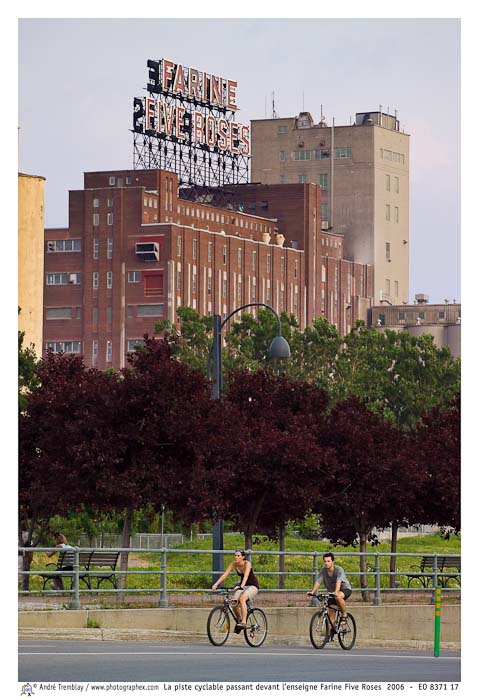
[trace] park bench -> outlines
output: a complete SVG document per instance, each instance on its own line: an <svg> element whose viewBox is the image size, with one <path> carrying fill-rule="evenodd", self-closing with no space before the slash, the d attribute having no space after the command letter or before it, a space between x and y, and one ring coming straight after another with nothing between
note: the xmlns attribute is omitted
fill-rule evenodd
<svg viewBox="0 0 479 700"><path fill-rule="evenodd" d="M406 574L408 581L408 587L418 587L427 588L429 583L433 582L435 562L437 570L437 585L441 587L446 587L454 581L460 586L460 578L461 562L460 555L443 555L435 557L430 555L428 556L423 556L419 565L414 565L410 568L415 568L416 572Z"/></svg>
<svg viewBox="0 0 479 700"><path fill-rule="evenodd" d="M115 589L117 585L116 568L120 554L120 552L116 552L96 550L92 552L79 552L79 575L80 581L83 581L89 589L92 589L95 581L97 590L103 581L110 581ZM73 566L74 562L74 551L70 549L66 549L60 553L56 563L48 564L46 568L54 567L55 571L47 574L39 574L43 579L43 584L42 589L44 590L47 582L60 575L65 584L67 578L70 582L70 588L73 583L73 572L60 572L56 570L65 566Z"/></svg>

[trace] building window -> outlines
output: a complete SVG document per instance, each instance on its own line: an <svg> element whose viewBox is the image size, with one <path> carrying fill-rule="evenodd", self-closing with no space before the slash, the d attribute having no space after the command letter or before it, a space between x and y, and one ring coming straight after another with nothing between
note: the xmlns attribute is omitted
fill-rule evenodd
<svg viewBox="0 0 479 700"><path fill-rule="evenodd" d="M93 259L98 259L99 257L99 240L98 238L94 238L93 241Z"/></svg>
<svg viewBox="0 0 479 700"><path fill-rule="evenodd" d="M107 271L107 289L111 289L112 287L112 283L113 275L112 271Z"/></svg>
<svg viewBox="0 0 479 700"><path fill-rule="evenodd" d="M311 160L311 156L312 152L309 150L307 150L302 149L298 151L294 151L292 154L293 160L298 161L304 161Z"/></svg>
<svg viewBox="0 0 479 700"><path fill-rule="evenodd" d="M57 341L53 342L46 342L46 350L51 350L55 353L74 353L76 354L81 353L81 341Z"/></svg>
<svg viewBox="0 0 479 700"><path fill-rule="evenodd" d="M93 289L98 289L99 283L99 275L98 271L96 271L92 273L92 283Z"/></svg>
<svg viewBox="0 0 479 700"><path fill-rule="evenodd" d="M298 261L299 260L295 259L294 264L294 277L297 278L298 276Z"/></svg>
<svg viewBox="0 0 479 700"><path fill-rule="evenodd" d="M328 188L328 175L326 174L320 174L319 177L319 181L320 189L323 190L327 190Z"/></svg>
<svg viewBox="0 0 479 700"><path fill-rule="evenodd" d="M96 366L98 358L98 340L93 340L92 343L92 362L93 366Z"/></svg>
<svg viewBox="0 0 479 700"><path fill-rule="evenodd" d="M238 248L237 255L237 263L239 268L241 268L242 260L242 249L240 248Z"/></svg>
<svg viewBox="0 0 479 700"><path fill-rule="evenodd" d="M107 225L113 225L113 213L109 212L108 214L107 212Z"/></svg>
<svg viewBox="0 0 479 700"><path fill-rule="evenodd" d="M298 181L303 184L307 183L307 176L305 175L299 175Z"/></svg>
<svg viewBox="0 0 479 700"><path fill-rule="evenodd" d="M256 251L252 251L252 270L255 271L256 271L257 256L257 252Z"/></svg>
<svg viewBox="0 0 479 700"><path fill-rule="evenodd" d="M328 219L328 204L326 203L322 203L321 206L321 220L323 221L327 221Z"/></svg>
<svg viewBox="0 0 479 700"><path fill-rule="evenodd" d="M378 314L378 320L380 321L380 325L384 326L385 324L386 319L385 314Z"/></svg>
<svg viewBox="0 0 479 700"><path fill-rule="evenodd" d="M97 324L98 322L98 308L99 307L96 306L92 307L92 320L93 324Z"/></svg>
<svg viewBox="0 0 479 700"><path fill-rule="evenodd" d="M405 321L406 317L406 316L405 312L399 312L399 317L398 315L399 321Z"/></svg>
<svg viewBox="0 0 479 700"><path fill-rule="evenodd" d="M46 320L63 319L72 319L72 307L55 307L51 308L46 308Z"/></svg>
<svg viewBox="0 0 479 700"><path fill-rule="evenodd" d="M386 258L389 262L391 259L391 244L390 242L386 242L385 244L386 250Z"/></svg>
<svg viewBox="0 0 479 700"><path fill-rule="evenodd" d="M51 240L46 242L46 252L49 253L77 252L81 252L81 239L64 239L60 240Z"/></svg>
<svg viewBox="0 0 479 700"><path fill-rule="evenodd" d="M395 223L399 223L399 207L394 207L394 217Z"/></svg>
<svg viewBox="0 0 479 700"><path fill-rule="evenodd" d="M387 204L385 206L385 215L386 221L390 221L390 206L391 205Z"/></svg>
<svg viewBox="0 0 479 700"><path fill-rule="evenodd" d="M226 297L227 295L227 279L226 274L223 279L223 297Z"/></svg>
<svg viewBox="0 0 479 700"><path fill-rule="evenodd" d="M198 250L198 241L197 239L193 239L192 246L192 255L194 260L198 259L197 258Z"/></svg>
<svg viewBox="0 0 479 700"><path fill-rule="evenodd" d="M240 274L238 277L238 296L239 300L241 300L242 294L242 279Z"/></svg>
<svg viewBox="0 0 479 700"><path fill-rule="evenodd" d="M137 350L140 347L144 346L145 342L144 339L129 339L127 343L127 351L129 352L133 352Z"/></svg>
<svg viewBox="0 0 479 700"><path fill-rule="evenodd" d="M110 306L107 306L107 323L111 324L112 322L112 306L108 305Z"/></svg>
<svg viewBox="0 0 479 700"><path fill-rule="evenodd" d="M113 248L113 238L108 238L107 241L107 258L110 259L112 258Z"/></svg>
<svg viewBox="0 0 479 700"><path fill-rule="evenodd" d="M208 270L207 287L208 295L211 295L212 291L212 271L213 270L209 269Z"/></svg>
<svg viewBox="0 0 479 700"><path fill-rule="evenodd" d="M352 157L352 148L350 147L337 147L335 150L335 158L338 159L351 159Z"/></svg>
<svg viewBox="0 0 479 700"><path fill-rule="evenodd" d="M285 161L285 151L281 150L279 153L279 160L281 161Z"/></svg>
<svg viewBox="0 0 479 700"><path fill-rule="evenodd" d="M126 176L125 180L125 184L128 185L130 185L132 181L130 176Z"/></svg>
<svg viewBox="0 0 479 700"><path fill-rule="evenodd" d="M208 242L208 249L207 256L208 262L210 262L212 261L213 249L213 244L212 242Z"/></svg>
<svg viewBox="0 0 479 700"><path fill-rule="evenodd" d="M387 295L390 295L391 289L390 279L386 279L385 282L385 284L386 290L385 290Z"/></svg>
<svg viewBox="0 0 479 700"><path fill-rule="evenodd" d="M109 179L109 183L110 187L111 185L115 185L115 183L116 181L114 176L110 176Z"/></svg>
<svg viewBox="0 0 479 700"><path fill-rule="evenodd" d="M326 282L326 266L324 265L322 265L322 282Z"/></svg>
<svg viewBox="0 0 479 700"><path fill-rule="evenodd" d="M270 273L271 269L271 255L268 254L266 257L266 272L269 273Z"/></svg>
<svg viewBox="0 0 479 700"><path fill-rule="evenodd" d="M279 178L279 184L285 184L286 181L285 176L286 175L280 175Z"/></svg>
<svg viewBox="0 0 479 700"><path fill-rule="evenodd" d="M445 319L445 311L439 311L438 314L438 318L441 319Z"/></svg>
<svg viewBox="0 0 479 700"><path fill-rule="evenodd" d="M131 283L140 283L141 281L141 271L128 271L128 282Z"/></svg>
<svg viewBox="0 0 479 700"><path fill-rule="evenodd" d="M140 317L163 316L164 310L164 304L139 304L137 308L137 315Z"/></svg>
<svg viewBox="0 0 479 700"><path fill-rule="evenodd" d="M127 317L130 318L134 318L134 309L135 309L134 305L127 305Z"/></svg>
<svg viewBox="0 0 479 700"><path fill-rule="evenodd" d="M386 174L386 191L390 191L390 175L388 174Z"/></svg>
<svg viewBox="0 0 479 700"><path fill-rule="evenodd" d="M399 177L395 177L394 179L395 185L395 193L399 193Z"/></svg>
<svg viewBox="0 0 479 700"><path fill-rule="evenodd" d="M279 127L278 125L277 133L280 134L284 134L288 132L288 127L285 125L280 125Z"/></svg>
<svg viewBox="0 0 479 700"><path fill-rule="evenodd" d="M99 200L98 198L94 198L93 201L93 207L95 208L99 208Z"/></svg>
<svg viewBox="0 0 479 700"><path fill-rule="evenodd" d="M193 271L192 274L192 293L195 294L196 294L197 290L197 275L196 271Z"/></svg>
<svg viewBox="0 0 479 700"><path fill-rule="evenodd" d="M99 226L99 215L98 213L94 213L93 216L93 226Z"/></svg>
<svg viewBox="0 0 479 700"><path fill-rule="evenodd" d="M177 239L177 256L180 257L181 257L182 251L182 239L183 238L179 237Z"/></svg>
<svg viewBox="0 0 479 700"><path fill-rule="evenodd" d="M113 206L113 199L107 199L107 207L110 208Z"/></svg>
<svg viewBox="0 0 479 700"><path fill-rule="evenodd" d="M181 291L181 271L178 270L177 272L176 279L176 287L177 291Z"/></svg>
<svg viewBox="0 0 479 700"><path fill-rule="evenodd" d="M280 269L281 275L284 275L285 267L285 260L283 256L282 255L280 262Z"/></svg>
<svg viewBox="0 0 479 700"><path fill-rule="evenodd" d="M111 362L112 360L112 342L111 340L107 340L106 343L106 362Z"/></svg>
<svg viewBox="0 0 479 700"><path fill-rule="evenodd" d="M46 275L46 285L51 286L66 285L68 282L68 277L67 273L52 273Z"/></svg>

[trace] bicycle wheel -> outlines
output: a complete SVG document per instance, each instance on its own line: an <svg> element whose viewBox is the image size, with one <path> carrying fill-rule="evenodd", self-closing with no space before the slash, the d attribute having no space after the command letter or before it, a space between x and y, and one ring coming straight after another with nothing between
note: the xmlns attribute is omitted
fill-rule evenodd
<svg viewBox="0 0 479 700"><path fill-rule="evenodd" d="M311 618L309 632L312 645L317 649L322 649L329 640L331 629L331 624L327 614L325 614L321 611L317 611Z"/></svg>
<svg viewBox="0 0 479 700"><path fill-rule="evenodd" d="M246 624L246 628L244 631L244 635L247 643L253 647L258 647L262 645L266 638L267 634L267 619L265 614L260 608L255 608L249 611Z"/></svg>
<svg viewBox="0 0 479 700"><path fill-rule="evenodd" d="M216 646L220 646L224 644L228 638L230 631L230 621L229 614L224 610L223 606L215 606L209 614L207 622L207 631L208 637L211 643Z"/></svg>
<svg viewBox="0 0 479 700"><path fill-rule="evenodd" d="M338 638L340 645L344 650L351 650L355 643L357 631L356 627L356 623L354 618L351 614L347 613L347 619L345 624L340 624Z"/></svg>

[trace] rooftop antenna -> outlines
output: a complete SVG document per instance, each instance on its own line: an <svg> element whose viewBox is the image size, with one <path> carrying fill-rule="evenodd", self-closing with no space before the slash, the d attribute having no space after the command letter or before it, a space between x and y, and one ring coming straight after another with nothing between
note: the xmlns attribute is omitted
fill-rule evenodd
<svg viewBox="0 0 479 700"><path fill-rule="evenodd" d="M272 94L272 115L273 119L279 118L275 110L274 91Z"/></svg>

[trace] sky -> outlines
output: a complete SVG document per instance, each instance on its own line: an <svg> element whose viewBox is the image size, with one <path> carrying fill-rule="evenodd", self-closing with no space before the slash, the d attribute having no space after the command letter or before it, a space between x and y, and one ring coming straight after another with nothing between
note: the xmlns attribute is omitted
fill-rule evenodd
<svg viewBox="0 0 479 700"><path fill-rule="evenodd" d="M45 176L45 227L68 226L68 190L83 189L83 172L133 167L133 138L130 130L133 98L145 95L147 60L165 58L237 81L238 122L272 116L272 94L279 117L293 117L304 109L318 122L322 111L328 124L350 124L358 111L397 110L401 129L410 135L410 302L416 293L428 293L430 302L461 301L460 242L461 221L460 188L461 64L461 19L421 18L350 18L177 19L93 18L44 18L20 19L18 39L18 78L19 172Z"/></svg>

